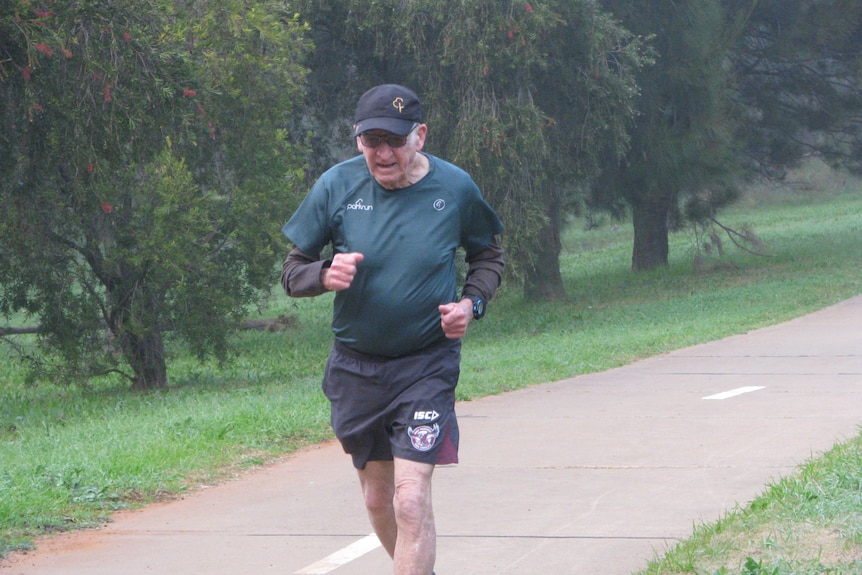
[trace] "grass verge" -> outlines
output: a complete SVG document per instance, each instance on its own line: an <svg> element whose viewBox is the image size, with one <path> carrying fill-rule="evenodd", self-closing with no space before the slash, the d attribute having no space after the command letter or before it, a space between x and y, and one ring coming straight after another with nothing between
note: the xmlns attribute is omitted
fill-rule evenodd
<svg viewBox="0 0 862 575"><path fill-rule="evenodd" d="M837 446L826 454L805 464L796 475L784 478L770 486L746 508L733 510L720 521L697 527L691 537L651 563L640 575L694 574L699 575L859 575L862 571L862 435Z"/></svg>

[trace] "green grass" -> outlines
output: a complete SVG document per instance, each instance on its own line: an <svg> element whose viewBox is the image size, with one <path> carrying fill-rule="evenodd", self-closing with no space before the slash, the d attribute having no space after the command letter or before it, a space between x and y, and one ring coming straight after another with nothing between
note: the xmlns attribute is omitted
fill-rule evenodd
<svg viewBox="0 0 862 575"><path fill-rule="evenodd" d="M805 464L797 474L783 479L771 485L745 509L736 509L717 522L696 528L693 535L661 558L651 563L641 575L682 574L726 575L736 573L743 575L857 575L862 572L862 435L836 447L828 453Z"/></svg>
<svg viewBox="0 0 862 575"><path fill-rule="evenodd" d="M238 338L239 355L227 365L197 363L176 343L170 344L170 390L147 394L128 393L126 381L107 379L82 388L48 385L26 386L22 371L8 359L9 346L0 346L0 554L29 546L39 534L99 524L115 509L141 505L228 478L308 444L329 438L328 406L318 386L332 337L328 329L331 296L296 301L277 294L263 313L267 316L286 314L297 320L284 332L245 332ZM673 235L669 268L641 275L629 272L632 233L629 223L588 231L574 227L565 235L562 268L569 299L551 303L525 301L515 289L504 288L489 307L488 318L472 326L464 351L459 398L465 400L622 365L642 358L784 321L862 293L862 186L858 182L836 183L817 172L807 174L807 189L760 189L721 218L733 227L750 224L767 246L768 257L755 257L731 246L708 273L693 271L695 240L688 231ZM773 486L748 509L733 511L717 525L698 527L693 537L643 573L771 573L858 573L862 546L860 443L856 440L802 469L799 476ZM845 570L819 571L816 563L826 555ZM823 543L800 546L799 540ZM849 558L839 559L845 547Z"/></svg>

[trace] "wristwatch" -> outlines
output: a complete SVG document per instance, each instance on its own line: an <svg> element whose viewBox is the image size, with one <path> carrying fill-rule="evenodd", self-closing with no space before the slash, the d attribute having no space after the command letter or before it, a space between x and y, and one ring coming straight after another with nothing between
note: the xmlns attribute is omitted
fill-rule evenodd
<svg viewBox="0 0 862 575"><path fill-rule="evenodd" d="M486 305L485 301L481 298L477 296L471 295L466 295L463 297L469 298L473 303L473 318L477 320L481 319L485 314L486 309Z"/></svg>

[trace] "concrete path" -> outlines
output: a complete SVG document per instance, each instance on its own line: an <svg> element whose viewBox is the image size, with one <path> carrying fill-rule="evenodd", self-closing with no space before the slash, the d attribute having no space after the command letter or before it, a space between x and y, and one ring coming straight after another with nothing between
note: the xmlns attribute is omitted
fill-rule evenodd
<svg viewBox="0 0 862 575"><path fill-rule="evenodd" d="M458 405L462 434L461 465L436 470L435 499L439 535L437 573L444 575L623 575L639 569L674 542L689 535L696 523L713 521L738 504L746 504L776 478L794 472L800 464L857 433L862 422L862 300L862 296L787 323L634 363L628 366ZM390 560L370 534L354 472L339 446L331 443L304 451L279 464L250 473L239 480L195 493L182 500L118 514L114 522L99 530L68 534L40 542L38 551L19 554L0 564L0 573L19 575L109 575L180 574L384 575L391 572Z"/></svg>

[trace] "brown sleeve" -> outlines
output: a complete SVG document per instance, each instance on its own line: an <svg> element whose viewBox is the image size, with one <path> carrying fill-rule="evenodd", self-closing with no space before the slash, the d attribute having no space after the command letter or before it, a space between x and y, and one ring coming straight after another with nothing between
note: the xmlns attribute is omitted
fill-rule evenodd
<svg viewBox="0 0 862 575"><path fill-rule="evenodd" d="M490 301L493 297L497 288L501 283L504 264L503 249L496 241L492 241L484 250L472 256L466 258L468 268L462 292L463 296L472 295L480 297L486 301Z"/></svg>
<svg viewBox="0 0 862 575"><path fill-rule="evenodd" d="M328 291L323 285L321 279L321 273L323 269L331 265L331 260L321 260L305 253L294 247L287 256L283 264L281 276L281 283L287 294L292 297L310 297L319 295Z"/></svg>

